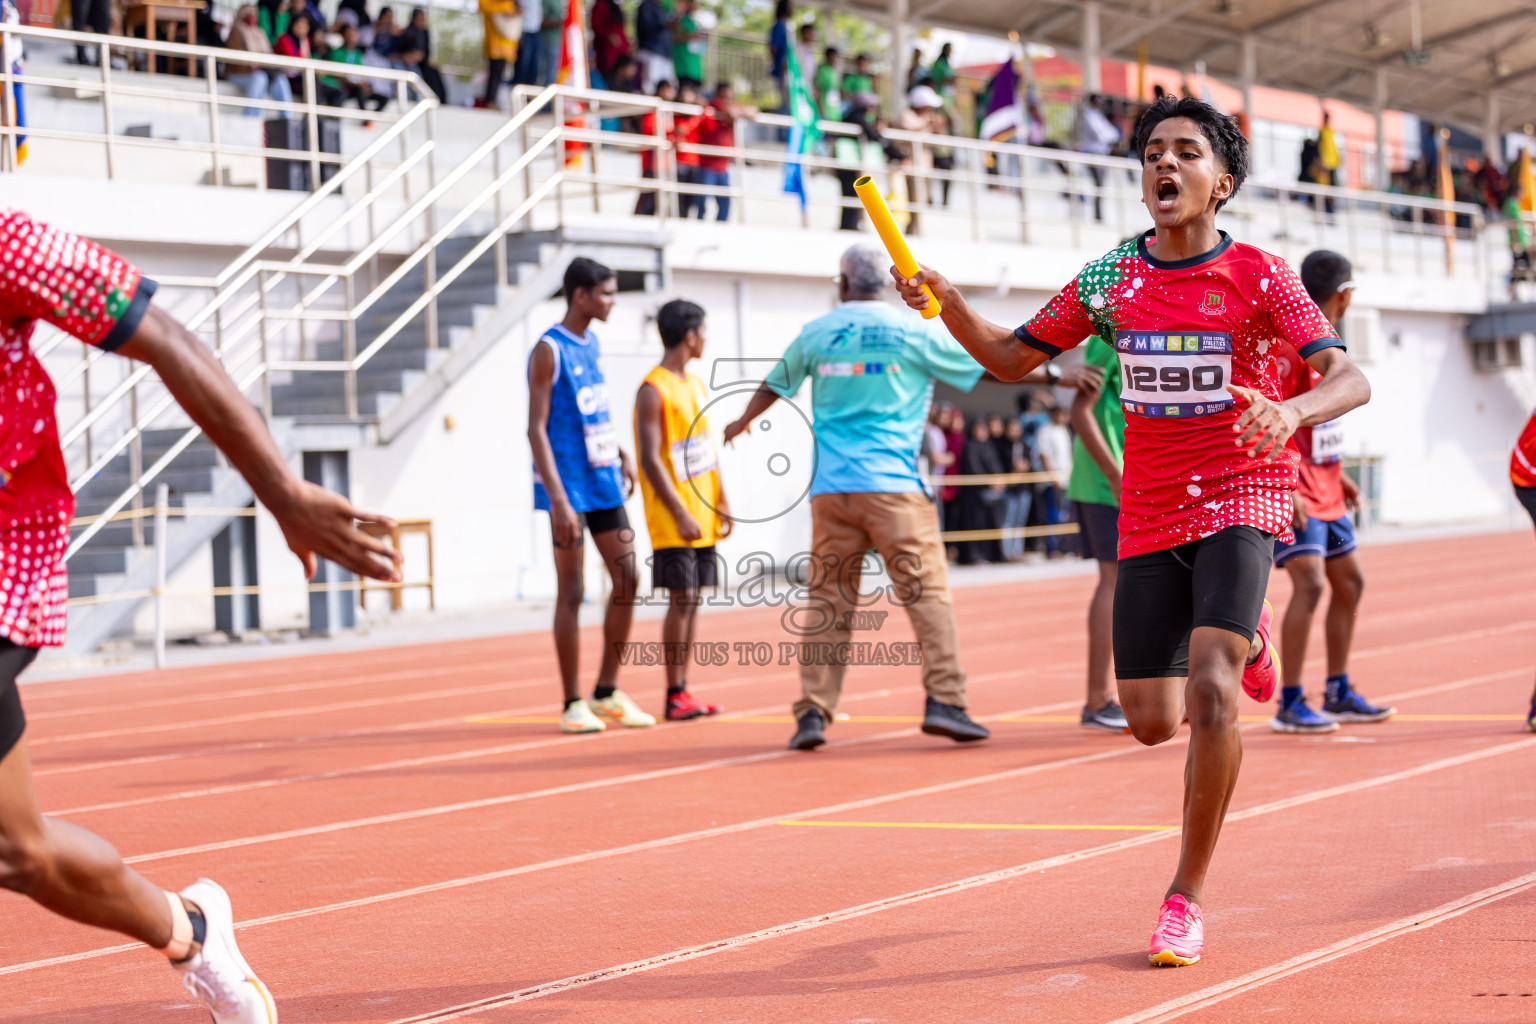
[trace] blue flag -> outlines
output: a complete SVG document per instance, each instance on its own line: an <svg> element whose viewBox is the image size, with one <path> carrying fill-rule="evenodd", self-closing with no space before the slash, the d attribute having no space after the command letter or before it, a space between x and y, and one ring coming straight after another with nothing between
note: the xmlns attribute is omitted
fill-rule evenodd
<svg viewBox="0 0 1536 1024"><path fill-rule="evenodd" d="M792 46L786 50L786 78L789 112L794 122L790 132L787 150L789 155L798 157L816 150L821 138L818 122L817 106L806 83L796 48ZM784 169L783 190L798 196L803 211L807 202L804 168L800 160L786 162Z"/></svg>

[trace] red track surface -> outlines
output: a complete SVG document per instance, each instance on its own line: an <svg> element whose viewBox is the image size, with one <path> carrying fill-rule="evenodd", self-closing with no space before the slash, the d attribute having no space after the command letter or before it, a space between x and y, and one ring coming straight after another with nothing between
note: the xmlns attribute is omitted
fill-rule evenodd
<svg viewBox="0 0 1536 1024"><path fill-rule="evenodd" d="M1156 749L1078 728L1087 577L955 592L975 714L998 717L992 742L967 749L916 734L922 695L914 668L854 668L833 744L811 755L783 752L797 677L793 667L693 669L693 689L731 710L727 718L576 738L554 732L554 664L547 637L512 637L40 684L24 688L43 807L108 836L146 875L174 889L205 873L232 891L245 952L275 992L284 1022L523 1021L622 1022L1071 1021L1511 1021L1536 1019L1536 742L1520 721L1536 660L1536 559L1527 532L1364 549L1369 584L1352 671L1360 689L1399 705L1399 720L1312 738L1273 735L1263 723L1269 709L1246 703L1246 763L1206 893L1208 957L1193 969L1150 970L1143 949L1176 857L1179 818L1185 736ZM10 895L0 897L0 1020L44 1024L202 1020L154 954L57 919ZM785 640L773 609L707 616L700 640ZM620 682L645 705L660 708L661 669L628 669ZM899 611L871 639L911 639ZM1281 607L1289 584L1277 573L1271 598ZM1321 680L1320 635L1307 679ZM599 637L585 636L588 678ZM1053 828L916 828L922 824Z"/></svg>

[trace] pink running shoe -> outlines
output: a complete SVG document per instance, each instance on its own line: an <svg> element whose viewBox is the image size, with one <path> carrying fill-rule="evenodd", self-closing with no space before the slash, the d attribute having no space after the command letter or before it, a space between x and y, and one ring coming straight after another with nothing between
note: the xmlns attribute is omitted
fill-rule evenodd
<svg viewBox="0 0 1536 1024"><path fill-rule="evenodd" d="M1263 606L1256 631L1264 649L1257 661L1244 667L1242 685L1245 693L1256 701L1263 703L1271 700L1276 690L1280 673L1280 663L1277 649L1271 639L1272 608L1266 599Z"/></svg>
<svg viewBox="0 0 1536 1024"><path fill-rule="evenodd" d="M1149 962L1155 966L1186 966L1199 962L1203 949L1203 916L1198 905L1187 901L1183 896L1175 894L1164 901L1160 910L1158 925L1152 937L1149 950Z"/></svg>

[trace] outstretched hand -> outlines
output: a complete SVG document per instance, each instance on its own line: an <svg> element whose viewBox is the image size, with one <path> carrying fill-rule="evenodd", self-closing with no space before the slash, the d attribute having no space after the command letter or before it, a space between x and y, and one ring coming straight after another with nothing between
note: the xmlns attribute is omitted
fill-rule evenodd
<svg viewBox="0 0 1536 1024"><path fill-rule="evenodd" d="M1248 448L1248 456L1275 462L1300 424L1300 414L1287 403L1273 401L1254 389L1229 384L1226 389L1237 399L1247 404L1232 429L1238 435L1234 443L1238 448Z"/></svg>
<svg viewBox="0 0 1536 1024"><path fill-rule="evenodd" d="M319 557L331 561L356 574L385 582L398 582L401 578L398 567L402 560L401 554L381 540L368 536L356 528L358 521L392 529L396 523L390 518L357 510L342 496L306 481L299 481L291 499L272 511L290 548L304 565L306 578L313 578L317 571Z"/></svg>
<svg viewBox="0 0 1536 1024"><path fill-rule="evenodd" d="M723 432L723 445L733 446L734 439L744 433L750 433L751 426L750 417L744 416L727 424Z"/></svg>
<svg viewBox="0 0 1536 1024"><path fill-rule="evenodd" d="M923 290L925 284L942 306L946 305L953 287L942 275L928 267L920 265L920 271L915 277L907 278L894 266L890 268L890 272L903 299L909 307L920 312L928 308L931 300Z"/></svg>

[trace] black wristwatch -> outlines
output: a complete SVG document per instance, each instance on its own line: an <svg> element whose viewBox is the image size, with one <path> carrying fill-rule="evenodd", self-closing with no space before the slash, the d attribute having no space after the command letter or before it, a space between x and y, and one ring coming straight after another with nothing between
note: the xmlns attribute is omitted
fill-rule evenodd
<svg viewBox="0 0 1536 1024"><path fill-rule="evenodd" d="M1044 364L1043 368L1048 380L1049 384L1053 386L1058 386L1061 379L1062 373L1059 367L1052 362L1048 362Z"/></svg>

